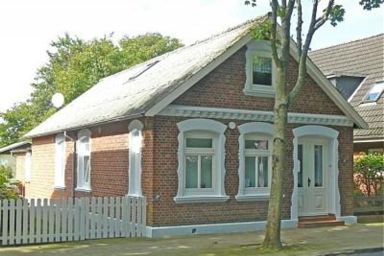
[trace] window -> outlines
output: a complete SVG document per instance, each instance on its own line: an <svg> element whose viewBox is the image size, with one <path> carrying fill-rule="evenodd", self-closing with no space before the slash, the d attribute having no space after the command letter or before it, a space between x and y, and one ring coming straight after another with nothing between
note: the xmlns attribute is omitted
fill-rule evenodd
<svg viewBox="0 0 384 256"><path fill-rule="evenodd" d="M134 120L128 125L129 131L129 173L128 178L129 176L128 196L142 196L141 181L141 172L142 172L141 168L142 146L142 139L143 141L142 134L143 124L138 120Z"/></svg>
<svg viewBox="0 0 384 256"><path fill-rule="evenodd" d="M268 199L270 189L272 162L272 145L273 125L268 123L263 123L254 122L241 125L238 128L240 132L239 141L239 186L238 195L236 196L237 200L243 201L248 200L263 200Z"/></svg>
<svg viewBox="0 0 384 256"><path fill-rule="evenodd" d="M266 57L262 57L254 54L253 59L253 71L252 76L254 85L260 85L271 86L272 84L272 58Z"/></svg>
<svg viewBox="0 0 384 256"><path fill-rule="evenodd" d="M215 150L213 146L213 137L211 134L199 133L191 133L186 135L185 160L186 180L185 182L187 191L192 191L196 192L201 191L211 191L213 187L212 181L213 175L214 164L215 156Z"/></svg>
<svg viewBox="0 0 384 256"><path fill-rule="evenodd" d="M225 141L224 131L226 130L226 125L216 121L205 119L190 119L178 123L179 134L178 137L179 146L178 153L178 191L174 200L178 203L209 202L225 202L228 198L225 193L224 185L225 171L225 155L224 151Z"/></svg>
<svg viewBox="0 0 384 256"><path fill-rule="evenodd" d="M270 162L269 140L264 137L250 134L245 135L245 188L257 188L268 187L269 173L268 173Z"/></svg>
<svg viewBox="0 0 384 256"><path fill-rule="evenodd" d="M380 97L383 92L384 88L384 82L379 82L372 86L372 87L364 98L363 101L363 103L376 102Z"/></svg>
<svg viewBox="0 0 384 256"><path fill-rule="evenodd" d="M31 152L27 152L25 156L25 167L24 165L25 171L25 182L30 182L32 177L32 156Z"/></svg>
<svg viewBox="0 0 384 256"><path fill-rule="evenodd" d="M90 136L91 134L89 130L81 130L78 135L77 148L77 190L89 191L91 188L91 164L90 141Z"/></svg>
<svg viewBox="0 0 384 256"><path fill-rule="evenodd" d="M244 92L246 95L263 97L274 97L275 92L274 89L274 67L272 59L271 48L269 41L263 41L259 40L257 41L253 41L247 44L246 59L246 81L244 89Z"/></svg>
<svg viewBox="0 0 384 256"><path fill-rule="evenodd" d="M65 138L63 134L58 134L55 139L55 174L54 187L59 188L64 188L65 186Z"/></svg>

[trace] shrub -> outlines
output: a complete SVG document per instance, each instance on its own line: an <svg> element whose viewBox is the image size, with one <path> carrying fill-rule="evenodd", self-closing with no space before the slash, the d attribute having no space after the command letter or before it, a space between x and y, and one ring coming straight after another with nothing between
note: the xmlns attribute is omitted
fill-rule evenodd
<svg viewBox="0 0 384 256"><path fill-rule="evenodd" d="M369 154L360 156L355 159L354 164L354 179L355 185L357 190L361 191L365 195L370 196L377 195L383 189L384 173L384 154L374 153L376 154Z"/></svg>
<svg viewBox="0 0 384 256"><path fill-rule="evenodd" d="M0 166L0 200L3 199L16 199L20 197L19 188L18 190L17 182L13 182L12 180L13 176L12 173L11 168L1 165Z"/></svg>

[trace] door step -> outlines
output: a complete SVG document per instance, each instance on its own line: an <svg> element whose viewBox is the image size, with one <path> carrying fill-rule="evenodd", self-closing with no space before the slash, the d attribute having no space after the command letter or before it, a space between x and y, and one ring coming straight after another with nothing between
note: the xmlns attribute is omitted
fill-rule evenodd
<svg viewBox="0 0 384 256"><path fill-rule="evenodd" d="M335 215L331 214L327 215L313 216L307 216L299 217L299 221L298 226L300 228L313 228L318 227L337 226L342 226L346 223L343 221L336 220L336 219Z"/></svg>

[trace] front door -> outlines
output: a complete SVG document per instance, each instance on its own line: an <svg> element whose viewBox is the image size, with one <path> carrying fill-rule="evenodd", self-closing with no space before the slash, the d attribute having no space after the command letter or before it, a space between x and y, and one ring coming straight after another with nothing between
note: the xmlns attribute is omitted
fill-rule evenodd
<svg viewBox="0 0 384 256"><path fill-rule="evenodd" d="M329 167L328 158L328 152L329 148L327 140L316 138L304 138L299 139L298 148L298 159L299 163L298 182L298 198L299 216L310 216L327 214L327 176Z"/></svg>

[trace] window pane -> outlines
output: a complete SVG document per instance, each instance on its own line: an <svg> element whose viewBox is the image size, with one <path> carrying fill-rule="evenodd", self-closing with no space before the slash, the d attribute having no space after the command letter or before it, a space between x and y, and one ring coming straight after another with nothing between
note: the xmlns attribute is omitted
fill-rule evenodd
<svg viewBox="0 0 384 256"><path fill-rule="evenodd" d="M253 63L253 84L267 85L271 85L272 83L272 59L266 57L254 56Z"/></svg>
<svg viewBox="0 0 384 256"><path fill-rule="evenodd" d="M315 174L315 187L322 187L323 185L323 150L322 145L315 145L315 149L314 147L315 153L314 151L315 157L314 155L315 160L314 164Z"/></svg>
<svg viewBox="0 0 384 256"><path fill-rule="evenodd" d="M84 179L83 179L85 184L89 184L88 183L90 179L90 161L89 156L84 156Z"/></svg>
<svg viewBox="0 0 384 256"><path fill-rule="evenodd" d="M190 148L212 148L212 139L206 138L187 138L186 142L186 146Z"/></svg>
<svg viewBox="0 0 384 256"><path fill-rule="evenodd" d="M198 175L198 156L187 156L186 159L186 188L197 188L197 187L198 181L197 183Z"/></svg>
<svg viewBox="0 0 384 256"><path fill-rule="evenodd" d="M384 89L384 82L380 82L382 83L378 83L373 86L365 97L364 101L368 102L372 102L377 101L380 96L382 93Z"/></svg>
<svg viewBox="0 0 384 256"><path fill-rule="evenodd" d="M79 187L83 186L84 180L83 182L84 164L84 158L83 156L79 156L78 167L78 174L77 172L78 178L78 182L77 186Z"/></svg>
<svg viewBox="0 0 384 256"><path fill-rule="evenodd" d="M255 187L255 157L245 157L245 187Z"/></svg>
<svg viewBox="0 0 384 256"><path fill-rule="evenodd" d="M200 187L203 188L212 188L212 156L201 156L201 182Z"/></svg>
<svg viewBox="0 0 384 256"><path fill-rule="evenodd" d="M269 150L268 149L268 140L245 140L245 148L248 149Z"/></svg>
<svg viewBox="0 0 384 256"><path fill-rule="evenodd" d="M298 158L299 164L298 181L298 187L303 187L303 146L304 145L300 144L298 146Z"/></svg>
<svg viewBox="0 0 384 256"><path fill-rule="evenodd" d="M268 187L268 157L266 156L262 156L264 157L258 157L258 187Z"/></svg>

